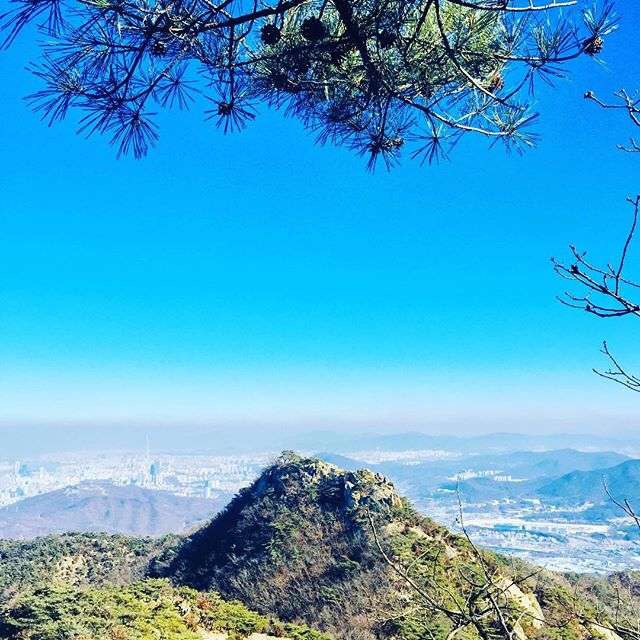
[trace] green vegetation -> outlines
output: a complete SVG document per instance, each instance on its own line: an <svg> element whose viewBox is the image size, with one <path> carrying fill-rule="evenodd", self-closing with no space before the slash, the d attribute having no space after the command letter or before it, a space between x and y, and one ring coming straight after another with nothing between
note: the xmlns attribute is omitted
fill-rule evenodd
<svg viewBox="0 0 640 640"><path fill-rule="evenodd" d="M479 550L463 535L456 535L417 513L384 477L367 471L345 472L327 463L286 453L249 488L242 490L225 511L191 537L139 540L115 536L74 535L44 538L31 543L0 543L0 567L2 638L99 640L194 639L205 633L223 633L233 640L258 632L298 640L452 640L617 640L633 622L638 608L637 576L629 575L584 581L537 569L524 562Z"/></svg>
<svg viewBox="0 0 640 640"><path fill-rule="evenodd" d="M5 31L4 44L11 44L27 24L43 19L49 42L39 63L32 66L43 87L29 97L31 106L51 123L63 119L71 109L84 112L87 132L106 134L124 155L145 156L158 139L157 109L212 102L204 113L226 132L241 129L256 117L258 102L284 109L317 135L320 142L338 143L369 157L371 169L380 158L390 167L409 144L412 155L429 162L442 158L460 137L471 133L522 151L535 145L536 136L526 129L537 119L530 110L532 89L539 81L563 75L564 64L583 55L596 56L602 52L606 37L617 28L609 3L580 15L567 9L571 2L512 5L510 1L462 0L370 0L366 2L306 0L266 1L257 6L226 2L219 7L203 0L163 7L160 18L149 20L149 8L137 0L94 0L71 7L61 0L23 0L12 10L0 15L0 31ZM126 15L126 30L120 23Z"/></svg>
<svg viewBox="0 0 640 640"><path fill-rule="evenodd" d="M203 632L224 633L231 640L240 640L254 633L278 633L294 640L327 640L325 636L302 627L282 625L250 611L239 602L226 602L214 593L202 593L186 587L174 588L166 580L144 580L125 586L108 586L101 588L75 588L67 584L55 584L28 591L20 595L5 609L0 626L0 637L8 639L59 640L65 637L86 640L200 640Z"/></svg>
<svg viewBox="0 0 640 640"><path fill-rule="evenodd" d="M187 539L177 552L175 559L164 573L178 583L201 589L214 589L229 598L240 599L252 608L288 621L304 622L341 638L348 638L354 627L370 629L379 613L380 605L377 600L383 593L391 597L394 589L373 545L365 512L401 514L408 507L385 479L369 472L345 473L328 464L286 454L250 487L242 491L212 523Z"/></svg>
<svg viewBox="0 0 640 640"><path fill-rule="evenodd" d="M595 607L593 596L581 591L577 609L574 585L566 578L477 549L463 536L454 534L417 513L384 477L367 471L345 472L327 463L285 454L252 485L240 493L212 523L185 540L164 573L178 583L202 589L214 589L227 597L240 599L251 608L286 620L304 622L340 638L417 640L446 638L453 633L458 640L483 640L509 636L509 640L586 640L594 635L591 621L605 624L614 617L612 608Z"/></svg>
<svg viewBox="0 0 640 640"><path fill-rule="evenodd" d="M0 540L0 603L18 591L44 583L62 583L99 586L109 583L124 584L143 577L148 570L178 539L176 535L157 539L98 534L65 534L48 536L27 542Z"/></svg>

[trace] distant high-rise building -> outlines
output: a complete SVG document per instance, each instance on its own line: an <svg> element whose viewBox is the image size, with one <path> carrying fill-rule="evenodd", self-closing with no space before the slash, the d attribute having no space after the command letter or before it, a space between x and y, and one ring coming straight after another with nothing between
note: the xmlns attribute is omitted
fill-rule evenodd
<svg viewBox="0 0 640 640"><path fill-rule="evenodd" d="M152 463L149 467L149 476L151 484L157 486L160 482L161 467L160 463L156 461Z"/></svg>

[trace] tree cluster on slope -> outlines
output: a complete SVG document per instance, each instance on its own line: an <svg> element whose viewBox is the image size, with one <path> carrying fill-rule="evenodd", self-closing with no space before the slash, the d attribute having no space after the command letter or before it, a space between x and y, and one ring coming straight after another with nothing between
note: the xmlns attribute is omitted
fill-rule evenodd
<svg viewBox="0 0 640 640"><path fill-rule="evenodd" d="M243 640L253 634L268 634L274 637L286 637L290 640L329 640L326 636L301 626L280 623L250 611L240 603L224 601L216 593L202 593L186 587L173 588L166 580L143 580L130 585L80 589L66 584L48 585L26 592L15 598L3 612L0 624L0 638L8 640L58 640L62 639L91 640L201 640L203 632L224 634L229 640Z"/></svg>
<svg viewBox="0 0 640 640"><path fill-rule="evenodd" d="M143 577L152 563L176 542L177 536L168 536L161 538L135 538L117 535L91 534L64 534L49 536L26 542L20 541L0 540L0 605L20 591L40 584L56 582L80 586L102 586L106 584L124 584Z"/></svg>

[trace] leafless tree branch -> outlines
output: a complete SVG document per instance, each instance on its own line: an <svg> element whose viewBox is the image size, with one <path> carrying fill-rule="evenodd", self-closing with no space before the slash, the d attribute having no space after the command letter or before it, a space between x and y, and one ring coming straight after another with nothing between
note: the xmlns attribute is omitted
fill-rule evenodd
<svg viewBox="0 0 640 640"><path fill-rule="evenodd" d="M587 252L578 250L574 245L569 245L573 261L567 262L552 257L553 268L560 277L578 285L580 292L565 291L563 295L558 297L559 301L566 306L584 311L591 315L599 318L640 317L640 303L637 298L640 281L624 273L628 266L631 248L637 231L640 208L640 194L626 199L632 207L631 221L623 242L619 258L613 263L598 265L587 259ZM611 103L603 101L592 91L587 91L584 95L585 99L592 101L602 109L626 112L632 124L640 128L640 95L634 98L624 89L615 94L618 101ZM615 382L633 391L640 392L640 378L629 372L613 354L604 340L601 351L609 361L610 367L606 370L593 369L594 373L601 377ZM619 145L620 149L626 152L640 152L640 144L632 137L628 145Z"/></svg>

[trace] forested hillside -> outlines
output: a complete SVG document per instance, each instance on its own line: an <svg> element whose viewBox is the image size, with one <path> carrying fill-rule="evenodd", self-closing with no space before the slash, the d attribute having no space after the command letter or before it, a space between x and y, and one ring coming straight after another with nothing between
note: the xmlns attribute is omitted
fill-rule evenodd
<svg viewBox="0 0 640 640"><path fill-rule="evenodd" d="M29 543L3 543L0 559L0 583L3 587L1 638L111 640L138 639L243 638L262 633L299 640L330 638L337 640L558 640L635 640L627 631L633 628L637 607L635 580L627 575L581 581L477 549L465 535L454 534L417 513L384 477L365 470L348 473L319 460L285 454L210 523L189 537L154 540L103 536L54 536Z"/></svg>
<svg viewBox="0 0 640 640"><path fill-rule="evenodd" d="M65 534L40 538L28 542L0 540L0 603L18 592L45 584L57 583L78 586L102 586L106 584L125 584L144 577L150 568L163 553L177 543L178 537L172 536L157 539L95 534Z"/></svg>
<svg viewBox="0 0 640 640"><path fill-rule="evenodd" d="M462 637L469 639L496 637L585 639L594 635L597 624L607 625L610 614L585 591L578 600L579 615L575 612L575 584L562 576L476 549L465 536L457 535L417 513L383 476L367 471L345 472L330 464L287 454L235 498L222 514L182 543L165 573L178 583L217 590L228 597L240 598L253 609L318 626L339 638L391 638L404 639Z"/></svg>
<svg viewBox="0 0 640 640"><path fill-rule="evenodd" d="M618 500L625 498L635 503L640 497L640 460L629 460L609 468L587 471L576 471L569 473L554 481L546 484L540 488L539 493L547 497L570 503L591 502L597 504L609 501L607 490Z"/></svg>
<svg viewBox="0 0 640 640"><path fill-rule="evenodd" d="M174 588L165 580L146 580L129 585L79 589L66 584L49 585L18 595L4 611L0 623L0 637L11 639L58 640L64 638L94 638L102 640L143 640L154 638L165 640L198 640L204 637L240 640L246 638L288 637L292 640L328 640L326 636L301 626L280 623L250 611L239 602L226 602L214 593L201 593L185 587Z"/></svg>

